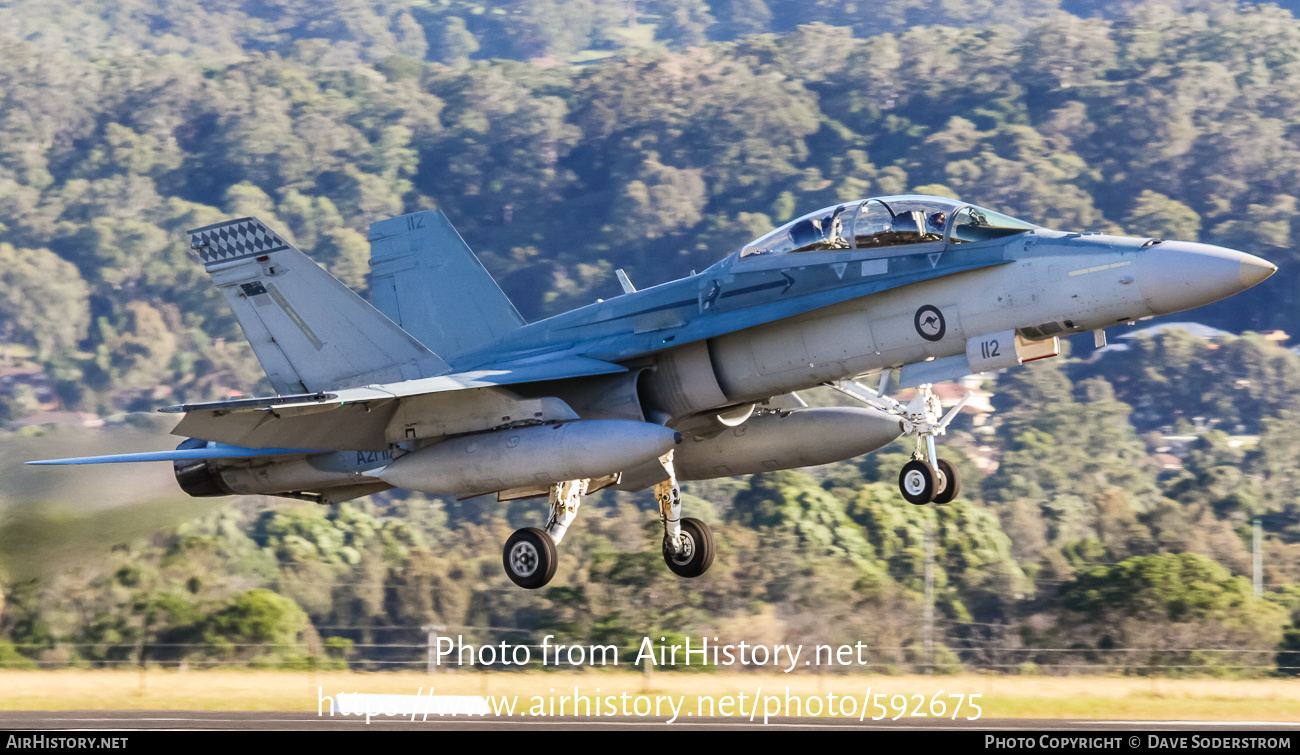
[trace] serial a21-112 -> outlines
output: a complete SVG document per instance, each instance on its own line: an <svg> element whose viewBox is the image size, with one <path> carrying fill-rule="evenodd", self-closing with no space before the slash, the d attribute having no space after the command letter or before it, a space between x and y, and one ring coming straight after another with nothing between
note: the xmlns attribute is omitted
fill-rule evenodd
<svg viewBox="0 0 1300 755"><path fill-rule="evenodd" d="M161 408L182 416L173 433L186 439L173 451L40 461L33 465L171 461L180 487L194 497L257 494L335 503L395 488L466 498L494 493L500 500L545 497L550 511L546 526L518 529L505 543L502 563L511 581L526 589L545 586L555 575L559 545L586 495L605 488L654 491L663 527L662 551L667 567L684 578L705 574L716 555L710 528L683 512L679 482L831 463L871 452L906 434L916 438L915 453L899 472L901 495L912 504L944 504L960 494L957 471L935 448L962 404L943 412L930 384L1058 355L1060 335L1092 331L1103 344L1105 327L1199 307L1248 289L1275 273L1275 265L1253 255L1200 243L1054 231L972 204L931 196L889 196L840 204L805 215L737 249L703 272L638 291L620 270L621 295L527 324L441 211L425 211L377 222L370 229L373 305L360 297L255 217L232 220L189 231L193 250L234 312L276 395ZM862 406L809 408L796 391L828 385L861 401ZM906 405L890 393L915 388ZM858 381L879 375L873 389Z"/></svg>

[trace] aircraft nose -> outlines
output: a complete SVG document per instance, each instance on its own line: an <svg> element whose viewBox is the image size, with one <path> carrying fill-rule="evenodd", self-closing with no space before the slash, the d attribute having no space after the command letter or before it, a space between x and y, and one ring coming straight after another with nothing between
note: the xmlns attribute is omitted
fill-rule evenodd
<svg viewBox="0 0 1300 755"><path fill-rule="evenodd" d="M1141 251L1136 262L1136 276L1145 304L1155 314L1165 314L1182 311L1214 302L1245 290L1263 281L1276 271L1276 266L1261 258L1241 252L1211 245L1189 242L1165 242Z"/></svg>
<svg viewBox="0 0 1300 755"><path fill-rule="evenodd" d="M1239 275L1243 289L1252 287L1270 277L1277 269L1276 265L1261 258L1248 254L1243 254L1240 264Z"/></svg>

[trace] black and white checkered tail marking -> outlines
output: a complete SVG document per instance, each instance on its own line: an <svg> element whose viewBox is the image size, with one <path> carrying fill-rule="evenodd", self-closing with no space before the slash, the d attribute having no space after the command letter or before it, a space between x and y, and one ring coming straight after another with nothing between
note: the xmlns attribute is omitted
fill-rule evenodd
<svg viewBox="0 0 1300 755"><path fill-rule="evenodd" d="M250 257L265 255L293 247L255 218L249 217L219 223L188 231L191 239L191 249L195 251L207 268L223 263Z"/></svg>

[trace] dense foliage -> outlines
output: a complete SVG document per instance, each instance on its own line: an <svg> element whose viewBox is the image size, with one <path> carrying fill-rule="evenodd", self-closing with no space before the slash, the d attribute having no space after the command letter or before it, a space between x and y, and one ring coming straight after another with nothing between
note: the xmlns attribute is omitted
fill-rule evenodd
<svg viewBox="0 0 1300 755"><path fill-rule="evenodd" d="M76 4L21 1L0 8L0 334L6 363L48 375L52 400L21 384L0 399L11 421L50 405L101 414L268 389L236 325L187 251L184 229L248 213L275 225L343 281L365 291L368 223L425 206L445 211L528 319L540 318L618 291L612 270L623 266L641 286L699 270L785 219L844 198L911 191L959 196L1052 227L1211 241L1258 253L1282 269L1259 289L1193 315L1232 332L1289 327L1297 311L1292 234L1300 169L1300 24L1288 6L1203 2L849 0L478 0ZM721 553L707 579L682 583L663 568L647 495L594 496L566 543L558 581L540 596L507 585L498 550L510 530L538 517L536 502L442 501L395 493L325 511L251 499L58 575L9 580L0 621L0 664L130 661L417 662L420 654L378 645L417 642L431 621L485 639L551 629L579 641L629 643L645 635L706 630L755 640L868 641L882 666L920 662L926 553L932 550L942 660L997 668L1164 664L1258 668L1297 654L1295 580L1300 579L1299 356L1255 335L1204 341L1174 332L1131 340L1123 353L1037 364L1000 377L991 425L957 433L950 452L965 473L968 494L948 507L909 507L893 485L901 446L855 462L692 485L687 510L716 524ZM1266 533L1265 598L1249 591L1249 524L1260 516ZM1178 468L1162 469L1151 457L1171 430L1196 436ZM1246 657L1192 651L1208 647L1254 653ZM975 457L994 459L997 471L980 473Z"/></svg>

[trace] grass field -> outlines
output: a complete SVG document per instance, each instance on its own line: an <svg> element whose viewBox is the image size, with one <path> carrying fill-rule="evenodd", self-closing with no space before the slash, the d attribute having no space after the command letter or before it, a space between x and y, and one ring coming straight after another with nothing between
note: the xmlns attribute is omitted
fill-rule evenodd
<svg viewBox="0 0 1300 755"><path fill-rule="evenodd" d="M978 695L983 718L1066 718L1183 720L1300 721L1300 682L1276 679L1240 680L1101 677L931 676L865 676L659 673L649 678L637 673L593 671L582 673L444 673L432 676L421 673L301 672L217 669L134 671L104 670L0 671L0 710L137 709L206 710L316 710L319 686L322 694L352 693L427 694L431 682L437 695L519 695L521 708L527 708L529 696L572 696L576 685L580 695L684 695L686 710L698 710L698 697L711 697L717 706L723 697L744 692L750 701L760 687L764 695L784 695L787 685L792 696L854 695L859 702L867 695L886 694L880 701L889 709L893 695L906 696L909 715L925 695L926 703L941 691L951 717L953 694ZM894 718L902 701L894 698L887 717ZM964 707L958 714L963 717L974 711ZM872 708L867 716L881 715Z"/></svg>

